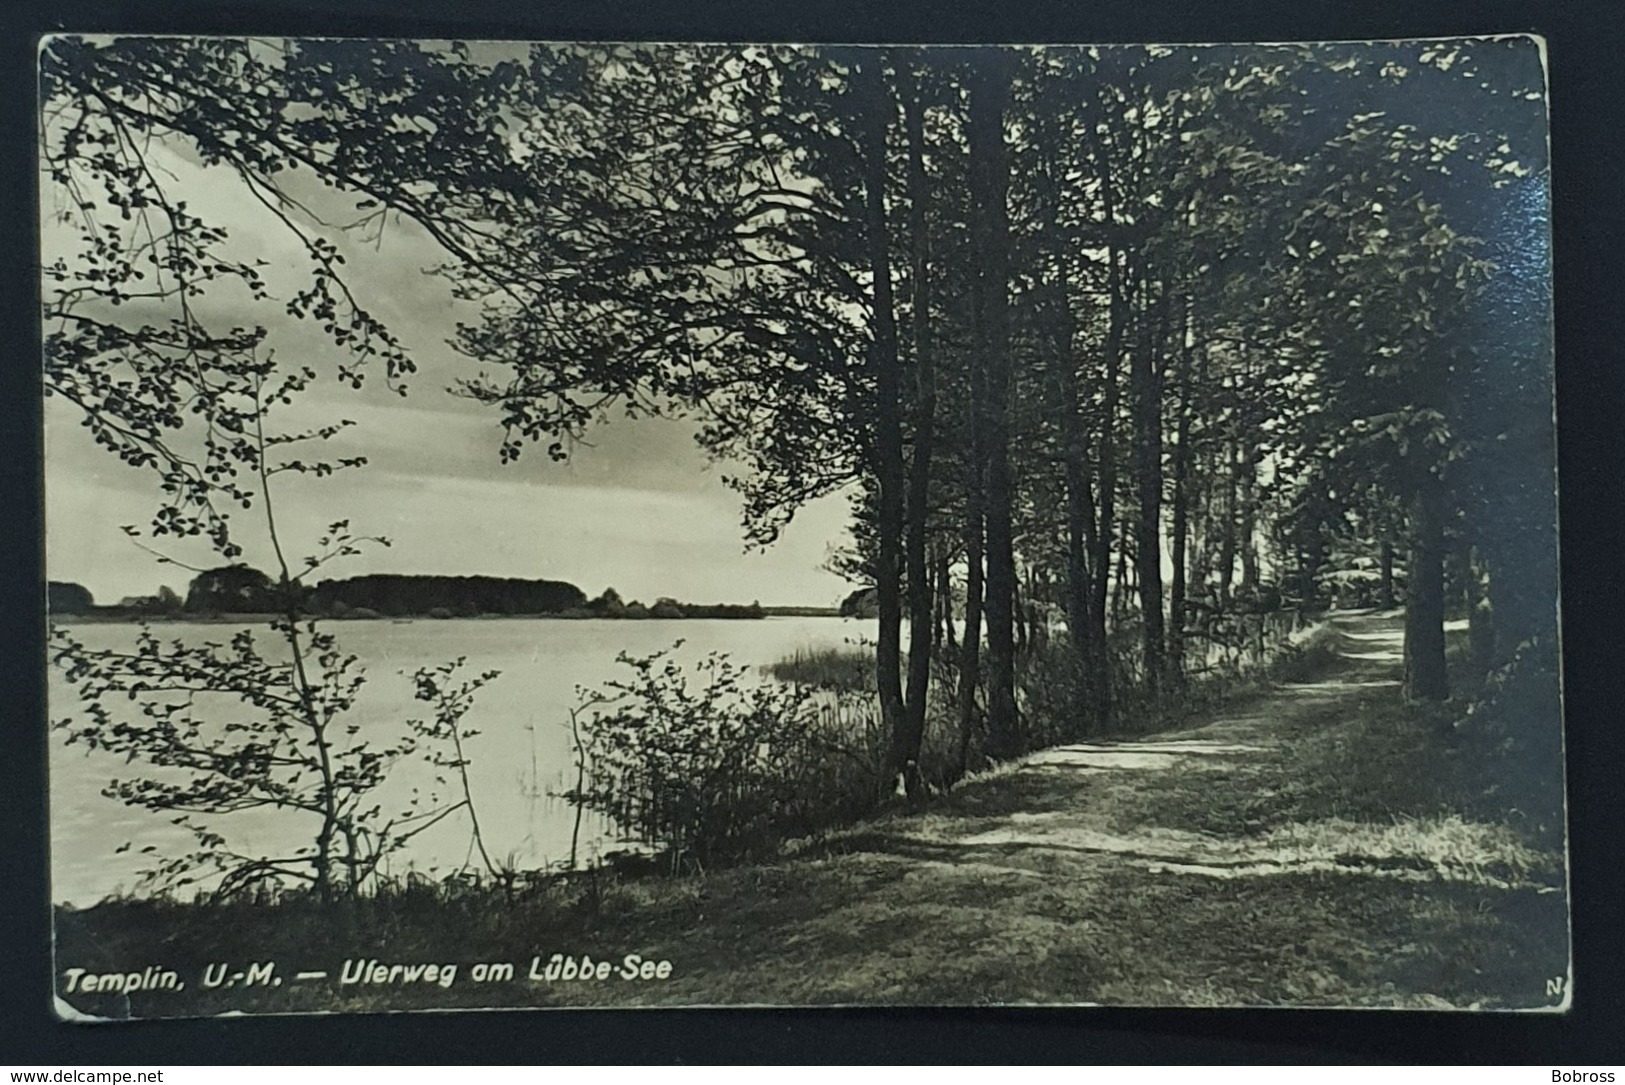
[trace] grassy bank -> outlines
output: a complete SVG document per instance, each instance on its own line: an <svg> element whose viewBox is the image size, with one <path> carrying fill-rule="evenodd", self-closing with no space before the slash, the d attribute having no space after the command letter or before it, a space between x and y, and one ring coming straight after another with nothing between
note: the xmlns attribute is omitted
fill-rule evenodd
<svg viewBox="0 0 1625 1085"><path fill-rule="evenodd" d="M1394 621L1365 619L1334 632L1264 687L1178 729L1130 741L1068 744L972 778L919 813L893 812L767 863L672 880L608 875L544 879L509 891L471 884L414 885L326 913L305 898L215 905L122 900L58 915L58 970L137 971L152 964L173 971L186 989L67 996L81 1011L111 1016L468 1006L1062 1002L1495 1008L1550 1006L1568 966L1561 853L1493 809L1494 762L1468 744L1442 741L1433 720L1406 707L1397 692ZM451 983L397 980L340 984L347 962L456 964ZM552 954L613 964L606 979L547 978ZM269 961L281 981L204 987L203 980ZM667 978L622 978L626 955L671 963Z"/></svg>
<svg viewBox="0 0 1625 1085"><path fill-rule="evenodd" d="M837 692L854 692L875 689L875 654L872 646L847 646L798 649L790 656L763 667L762 672L783 683Z"/></svg>

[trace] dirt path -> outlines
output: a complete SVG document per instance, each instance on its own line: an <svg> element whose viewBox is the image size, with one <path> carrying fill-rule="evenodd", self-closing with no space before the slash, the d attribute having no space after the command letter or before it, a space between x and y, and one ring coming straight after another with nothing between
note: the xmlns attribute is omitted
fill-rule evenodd
<svg viewBox="0 0 1625 1085"><path fill-rule="evenodd" d="M1547 982L1566 971L1560 868L1496 822L1472 821L1432 801L1410 758L1417 737L1399 702L1400 630L1393 616L1337 617L1337 661L1313 681L1287 683L1190 728L1130 742L1102 742L1051 749L964 785L924 814L886 818L838 840L839 854L714 875L639 906L634 929L665 936L641 950L672 959L677 974L649 999L661 1003L1007 1003L1387 1005L1412 1007L1541 1006L1555 1002ZM549 1001L598 1000L587 991L552 991Z"/></svg>

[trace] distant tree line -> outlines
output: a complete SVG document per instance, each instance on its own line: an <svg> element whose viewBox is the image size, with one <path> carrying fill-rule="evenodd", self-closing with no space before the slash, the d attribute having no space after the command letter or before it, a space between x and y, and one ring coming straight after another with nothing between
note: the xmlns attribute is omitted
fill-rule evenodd
<svg viewBox="0 0 1625 1085"><path fill-rule="evenodd" d="M646 606L639 601L625 602L614 588L607 588L601 595L590 602L575 616L635 619L650 618L661 619L684 618L719 619L751 619L765 617L767 612L757 601L745 605L735 604L701 604L684 602L668 597L660 597L651 605Z"/></svg>
<svg viewBox="0 0 1625 1085"><path fill-rule="evenodd" d="M625 602L612 587L590 601L578 587L568 582L540 579L400 574L371 574L341 579L325 579L309 589L294 584L297 612L335 617L411 616L558 615L581 618L654 619L757 619L767 614L758 601L746 604L702 604L661 597L649 606L637 601ZM260 570L238 563L203 571L191 581L184 601L166 586L154 595L126 599L116 606L97 607L92 594L80 584L48 581L47 610L56 615L100 613L173 614L278 614L288 609L277 581Z"/></svg>
<svg viewBox="0 0 1625 1085"><path fill-rule="evenodd" d="M184 610L183 600L175 591L167 586L161 585L154 594L122 597L117 603L104 606L97 605L91 592L82 585L72 582L47 581L47 610L49 614L65 615L105 613L148 615L178 614Z"/></svg>
<svg viewBox="0 0 1625 1085"><path fill-rule="evenodd" d="M583 606L587 596L576 586L566 582L542 579L398 574L374 574L322 581L310 588L294 587L301 594L297 605L302 612L334 616L357 615L408 616L413 615L552 614ZM279 584L265 573L244 564L234 564L201 572L191 583L183 609L188 613L276 613L286 609Z"/></svg>
<svg viewBox="0 0 1625 1085"><path fill-rule="evenodd" d="M335 580L322 580L313 590L308 605L317 612L337 615L362 608L387 616L422 615L441 610L460 615L487 614L553 614L586 604L586 595L573 584L554 580L465 576L374 574Z"/></svg>

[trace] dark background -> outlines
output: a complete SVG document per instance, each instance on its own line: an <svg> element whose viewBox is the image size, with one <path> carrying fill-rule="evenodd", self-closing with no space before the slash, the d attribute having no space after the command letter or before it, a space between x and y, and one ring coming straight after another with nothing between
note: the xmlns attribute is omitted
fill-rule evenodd
<svg viewBox="0 0 1625 1085"><path fill-rule="evenodd" d="M470 0L10 0L0 12L0 249L0 488L0 735L0 1045L0 1065L397 1062L851 1062L855 1061L1268 1062L1356 1061L1534 1063L1551 1067L1625 1061L1625 999L1620 931L1625 919L1621 731L1625 727L1620 540L1625 524L1622 339L1625 160L1620 143L1625 15L1613 2L1540 3L1522 0L1230 0L1121 0L1109 6L1080 0L936 4L904 0L870 8L858 2L733 0L633 2ZM51 1015L45 774L34 123L35 38L56 31L286 35L770 41L1033 42L1353 40L1538 31L1548 38L1552 116L1564 635L1576 997L1567 1017L1373 1012L1044 1010L548 1012L215 1020L88 1026L62 1025Z"/></svg>

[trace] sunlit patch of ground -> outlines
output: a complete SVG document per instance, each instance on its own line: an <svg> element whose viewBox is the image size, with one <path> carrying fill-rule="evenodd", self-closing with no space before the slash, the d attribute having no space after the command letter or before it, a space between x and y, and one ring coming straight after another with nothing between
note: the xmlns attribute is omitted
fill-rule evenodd
<svg viewBox="0 0 1625 1085"><path fill-rule="evenodd" d="M1126 770L1143 769L1160 771L1169 768L1172 762L1193 756L1235 753L1258 752L1258 747L1208 742L1158 743L1078 744L1055 747L1032 755L1024 764L1027 769L1056 767L1067 768L1092 768Z"/></svg>
<svg viewBox="0 0 1625 1085"><path fill-rule="evenodd" d="M1550 862L1504 827L1466 821L1459 817L1398 820L1385 826L1334 818L1310 823L1292 823L1259 836L1227 837L1150 825L1127 834L1102 831L1062 812L1034 814L1013 814L999 827L961 836L916 834L893 836L887 841L895 848L929 852L950 848L963 852L960 861L979 869L1020 869L1020 865L995 860L1029 848L1118 856L1153 873L1186 873L1215 877L1270 876L1291 873L1335 873L1416 881L1440 881L1557 892L1559 886L1531 880L1538 872L1550 873Z"/></svg>
<svg viewBox="0 0 1625 1085"><path fill-rule="evenodd" d="M1344 627L1340 632L1344 640L1371 646L1355 652L1346 648L1340 653L1348 659L1388 662L1400 662L1403 658L1403 631L1394 629L1360 629Z"/></svg>
<svg viewBox="0 0 1625 1085"><path fill-rule="evenodd" d="M1279 687L1283 692L1335 695L1345 694L1351 689L1365 688L1369 689L1398 688L1402 683L1397 679L1381 680L1380 679L1358 681L1294 682L1284 683Z"/></svg>
<svg viewBox="0 0 1625 1085"><path fill-rule="evenodd" d="M1358 642L1380 641L1384 642L1403 643L1403 631L1396 629L1362 629L1352 628L1345 625L1340 627L1340 633L1343 639Z"/></svg>

